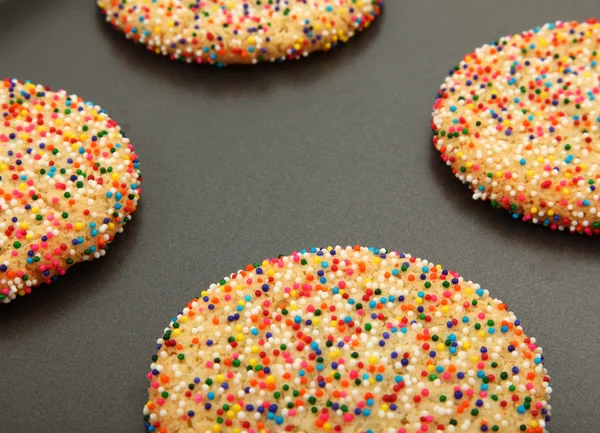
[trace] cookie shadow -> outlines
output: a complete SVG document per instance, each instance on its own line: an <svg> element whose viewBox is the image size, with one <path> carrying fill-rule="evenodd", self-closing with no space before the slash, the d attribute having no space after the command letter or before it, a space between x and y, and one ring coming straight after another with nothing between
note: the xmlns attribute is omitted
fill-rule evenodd
<svg viewBox="0 0 600 433"><path fill-rule="evenodd" d="M519 219L512 218L509 213L501 209L492 208L488 202L477 201L473 200L470 190L457 179L446 165L435 148L431 146L429 162L429 169L438 188L444 190L443 199L447 202L446 205L452 208L458 213L463 213L467 219L475 224L484 225L486 229L495 232L504 239L509 241L517 247L526 248L545 248L563 251L567 250L577 255L586 256L596 254L599 247L598 241L594 236L576 235L566 232L558 232L542 226L523 222Z"/></svg>
<svg viewBox="0 0 600 433"><path fill-rule="evenodd" d="M189 91L203 91L218 95L229 94L259 94L275 86L297 86L313 82L333 73L344 67L352 67L352 63L361 57L378 36L386 16L385 9L366 30L357 33L348 43L341 44L330 52L316 52L307 57L297 61L286 61L273 64L265 62L254 65L231 65L221 68L206 64L201 65L171 60L167 57L150 52L145 46L134 43L111 26L97 7L96 27L110 46L111 53L125 64L127 68L134 69L136 74L143 76L151 75L178 87L183 86Z"/></svg>
<svg viewBox="0 0 600 433"><path fill-rule="evenodd" d="M33 327L23 325L32 320L38 320L43 323L59 317L83 302L85 297L89 296L92 291L101 289L105 284L114 284L115 279L106 280L106 276L115 274L121 266L122 262L131 258L131 252L136 246L140 234L143 230L143 206L141 202L131 222L127 224L123 232L116 235L105 256L92 261L75 264L62 276L54 283L41 285L32 289L32 293L15 299L10 304L0 304L0 328L5 336L10 335L12 329L17 329L21 332L33 331Z"/></svg>

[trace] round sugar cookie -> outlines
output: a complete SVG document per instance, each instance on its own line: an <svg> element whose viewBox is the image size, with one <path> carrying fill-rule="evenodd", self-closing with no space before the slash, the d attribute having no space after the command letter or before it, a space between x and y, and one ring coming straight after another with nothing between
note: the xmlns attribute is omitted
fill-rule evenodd
<svg viewBox="0 0 600 433"><path fill-rule="evenodd" d="M7 303L19 296L30 293L35 286L53 281L75 263L104 256L108 244L130 219L139 199L141 178L138 168L138 159L128 139L123 136L118 125L99 107L65 91L53 92L43 86L6 79L0 83L0 203L0 302Z"/></svg>
<svg viewBox="0 0 600 433"><path fill-rule="evenodd" d="M469 185L473 192L473 198L491 202L492 206L505 209L516 219L541 224L550 228L591 235L600 233L599 194L597 184L600 177L600 61L600 25L594 19L587 22L559 22L500 39L469 54L452 70L439 90L433 113L434 142L442 157L461 181Z"/></svg>
<svg viewBox="0 0 600 433"><path fill-rule="evenodd" d="M519 321L502 302L489 296L488 291L450 271L424 260L380 248L341 247L306 250L256 263L206 288L174 318L159 340L149 374L149 400L144 408L146 431L164 433L245 432L249 433L308 432L388 433L516 432L543 433L550 416L549 397L551 390L540 347L532 337L526 336Z"/></svg>
<svg viewBox="0 0 600 433"><path fill-rule="evenodd" d="M124 33L126 37L146 46L150 51L190 63L206 63L220 65L235 63L248 64L264 61L280 61L288 59L300 59L315 51L327 51L339 44L348 40L357 32L369 26L380 13L383 0L313 0L309 1L289 0L230 0L226 1L216 0L152 0L99 0L98 4L110 24Z"/></svg>

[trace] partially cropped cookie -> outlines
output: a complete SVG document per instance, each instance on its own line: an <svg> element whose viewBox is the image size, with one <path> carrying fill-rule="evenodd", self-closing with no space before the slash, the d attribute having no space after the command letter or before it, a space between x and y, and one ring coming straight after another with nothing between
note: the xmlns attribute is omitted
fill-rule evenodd
<svg viewBox="0 0 600 433"><path fill-rule="evenodd" d="M52 281L74 264L103 256L109 243L130 219L138 204L141 177L138 168L138 159L129 140L123 136L118 125L98 106L63 91L53 92L42 86L8 79L0 82L0 209L0 302L7 303L19 296L30 293L35 286Z"/></svg>
<svg viewBox="0 0 600 433"><path fill-rule="evenodd" d="M600 66L600 25L594 19L584 23L572 22L550 24L485 45L468 55L452 70L439 91L433 114L434 144L455 175L473 190L473 198L488 201L495 207L506 209L514 218L540 224L555 229L588 234L600 234L599 195L596 184L600 178Z"/></svg>
<svg viewBox="0 0 600 433"><path fill-rule="evenodd" d="M358 246L306 250L252 264L202 291L174 318L159 340L148 377L150 382L149 399L144 410L147 431L163 433L246 432L329 432L372 433L509 432L544 433L550 416L549 396L551 392L541 348L524 331L520 322L504 303L491 297L485 289L440 266L405 254Z"/></svg>
<svg viewBox="0 0 600 433"><path fill-rule="evenodd" d="M383 0L313 0L309 1L287 0L231 0L227 1L207 0L201 1L169 0L99 0L98 4L109 23L124 33L127 38L144 45L153 52L191 63L206 63L220 65L234 63L249 64L261 61L280 61L288 59L299 59L315 51L327 51L354 36L356 32L368 27L379 14Z"/></svg>

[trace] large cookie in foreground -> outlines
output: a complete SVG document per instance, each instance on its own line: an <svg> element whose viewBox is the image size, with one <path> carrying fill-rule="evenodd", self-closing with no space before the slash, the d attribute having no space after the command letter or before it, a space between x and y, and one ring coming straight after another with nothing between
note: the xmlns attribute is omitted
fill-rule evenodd
<svg viewBox="0 0 600 433"><path fill-rule="evenodd" d="M153 359L149 374L149 400L144 409L147 431L163 433L222 432L332 432L373 433L518 432L543 433L550 416L549 395L551 390L540 347L534 338L526 336L519 321L500 300L494 299L479 285L463 279L457 273L409 255L370 248L340 247L303 251L250 265L204 290L175 317L158 342L158 353Z"/></svg>
<svg viewBox="0 0 600 433"><path fill-rule="evenodd" d="M515 218L570 232L600 234L600 217L597 212L600 198L596 184L600 178L600 69L597 62L600 51L600 24L591 20L585 23L571 22L550 24L485 45L468 55L452 70L439 91L433 114L434 143L453 173L473 191L473 198L488 201L495 207L506 209Z"/></svg>
<svg viewBox="0 0 600 433"><path fill-rule="evenodd" d="M249 64L261 61L277 61L302 58L315 51L327 51L354 36L356 32L368 27L380 13L383 0L319 0L303 1L233 0L226 1L144 0L99 0L98 4L110 24L125 34L127 38L146 46L150 51L190 63L207 63L219 65L234 63Z"/></svg>
<svg viewBox="0 0 600 433"><path fill-rule="evenodd" d="M63 91L53 92L42 86L8 79L0 82L0 190L0 302L7 303L21 295L29 294L34 286L50 282L64 273L71 265L103 256L108 245L135 211L141 190L137 157L128 139L123 136L118 125L99 107Z"/></svg>

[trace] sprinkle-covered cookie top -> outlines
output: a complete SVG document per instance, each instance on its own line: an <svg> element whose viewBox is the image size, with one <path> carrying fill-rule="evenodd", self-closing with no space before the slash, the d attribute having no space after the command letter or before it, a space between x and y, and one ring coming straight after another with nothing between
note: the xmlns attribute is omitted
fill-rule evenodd
<svg viewBox="0 0 600 433"><path fill-rule="evenodd" d="M6 79L0 83L0 209L0 302L8 303L18 295L30 293L32 288L42 283L49 283L73 264L102 256L115 235L130 218L131 213L135 211L141 190L137 157L128 139L123 136L117 124L99 107L74 95L70 96L63 91L53 92L43 86Z"/></svg>
<svg viewBox="0 0 600 433"><path fill-rule="evenodd" d="M501 301L491 298L486 290L451 271L406 254L356 246L305 250L253 264L210 286L176 316L160 338L148 377L150 382L149 400L144 409L147 431L160 433L189 432L273 433L278 432L442 433L449 432L514 432L543 433L550 416L548 377L536 339L526 336L520 322Z"/></svg>
<svg viewBox="0 0 600 433"><path fill-rule="evenodd" d="M207 0L201 1L169 0L99 0L98 4L110 24L123 31L126 37L147 46L153 52L189 62L222 65L230 63L252 63L302 58L314 51L329 50L341 42L345 42L357 32L367 27L379 15L383 0L231 0L227 1Z"/></svg>
<svg viewBox="0 0 600 433"><path fill-rule="evenodd" d="M506 209L516 218L561 230L590 234L600 234L597 182L600 178L600 80L599 58L600 54L600 25L594 19L584 23L575 22L548 24L536 29L500 39L469 54L452 70L439 90L433 113L434 144L459 180L469 184L474 198L490 201L493 206Z"/></svg>

